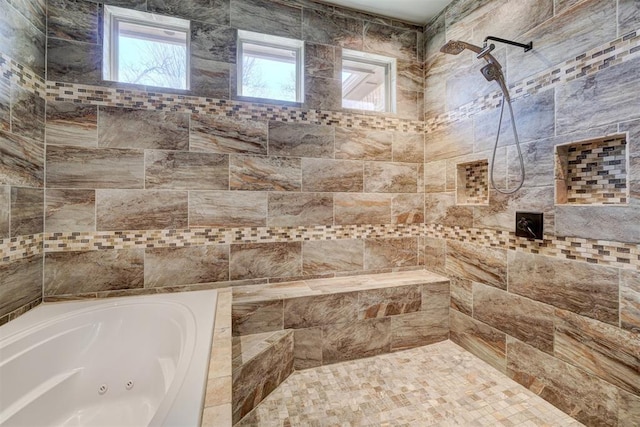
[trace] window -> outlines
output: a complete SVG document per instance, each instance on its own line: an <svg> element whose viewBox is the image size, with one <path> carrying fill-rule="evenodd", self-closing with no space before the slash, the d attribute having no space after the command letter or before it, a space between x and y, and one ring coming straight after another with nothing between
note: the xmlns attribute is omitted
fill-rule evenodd
<svg viewBox="0 0 640 427"><path fill-rule="evenodd" d="M238 70L238 95L242 96L296 102L303 102L303 41L238 30L238 58L237 62Z"/></svg>
<svg viewBox="0 0 640 427"><path fill-rule="evenodd" d="M347 50L343 50L342 61L342 107L346 108L385 112L395 112L395 85L396 63L395 59L373 54Z"/></svg>
<svg viewBox="0 0 640 427"><path fill-rule="evenodd" d="M107 80L153 86L181 89L189 89L189 54L190 24L187 20L105 5L104 10L104 25L103 78Z"/></svg>

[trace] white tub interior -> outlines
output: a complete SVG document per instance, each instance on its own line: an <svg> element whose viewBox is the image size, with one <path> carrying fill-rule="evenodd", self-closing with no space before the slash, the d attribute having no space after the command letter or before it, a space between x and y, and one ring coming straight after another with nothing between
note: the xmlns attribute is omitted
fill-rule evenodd
<svg viewBox="0 0 640 427"><path fill-rule="evenodd" d="M44 304L0 328L0 425L120 426L195 426L199 425L210 352L216 301L216 291L192 292L49 304Z"/></svg>

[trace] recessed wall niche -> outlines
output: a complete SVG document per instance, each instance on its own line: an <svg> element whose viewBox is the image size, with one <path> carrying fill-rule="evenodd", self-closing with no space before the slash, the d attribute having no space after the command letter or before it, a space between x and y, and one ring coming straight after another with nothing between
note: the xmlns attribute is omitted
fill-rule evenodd
<svg viewBox="0 0 640 427"><path fill-rule="evenodd" d="M456 203L459 205L488 205L489 201L488 172L488 160L484 159L467 163L457 164L456 197Z"/></svg>
<svg viewBox="0 0 640 427"><path fill-rule="evenodd" d="M627 137L625 133L601 138L576 142L555 147L555 155L556 204L585 205L605 205L628 204L628 196L627 173L628 168L627 151Z"/></svg>

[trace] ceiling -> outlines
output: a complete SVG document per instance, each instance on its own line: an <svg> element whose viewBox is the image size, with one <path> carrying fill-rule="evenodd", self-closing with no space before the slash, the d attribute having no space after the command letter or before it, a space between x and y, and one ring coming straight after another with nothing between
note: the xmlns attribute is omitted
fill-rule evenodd
<svg viewBox="0 0 640 427"><path fill-rule="evenodd" d="M323 2L371 13L385 16L421 25L428 23L433 18L441 12L453 0L320 0Z"/></svg>

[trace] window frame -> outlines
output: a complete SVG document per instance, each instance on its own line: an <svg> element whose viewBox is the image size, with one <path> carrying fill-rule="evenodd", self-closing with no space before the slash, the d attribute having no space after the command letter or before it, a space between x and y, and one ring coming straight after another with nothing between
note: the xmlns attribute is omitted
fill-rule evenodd
<svg viewBox="0 0 640 427"><path fill-rule="evenodd" d="M191 21L185 19L160 15L152 13L108 5L104 5L103 26L103 63L102 72L104 80L127 84L136 84L119 80L119 60L118 56L119 38L119 27L121 22L152 28L185 33L185 89L168 86L161 86L165 89L182 90L190 90L191 42Z"/></svg>
<svg viewBox="0 0 640 427"><path fill-rule="evenodd" d="M358 110L369 111L379 113L396 113L397 109L396 95L397 69L397 62L396 58L365 52L346 49L342 49L342 57L341 73L345 71L344 64L345 60L371 65L383 67L385 71L385 107L383 111L346 107L343 105L345 93L341 93L341 98L342 108L350 110ZM341 80L341 90L343 89Z"/></svg>
<svg viewBox="0 0 640 427"><path fill-rule="evenodd" d="M300 40L270 35L237 29L236 86L236 93L237 97L269 100L279 102L304 103L304 61L304 41ZM296 97L295 101L272 98L259 97L243 94L243 83L242 78L243 72L244 43L262 46L270 48L275 48L292 51L296 51Z"/></svg>

